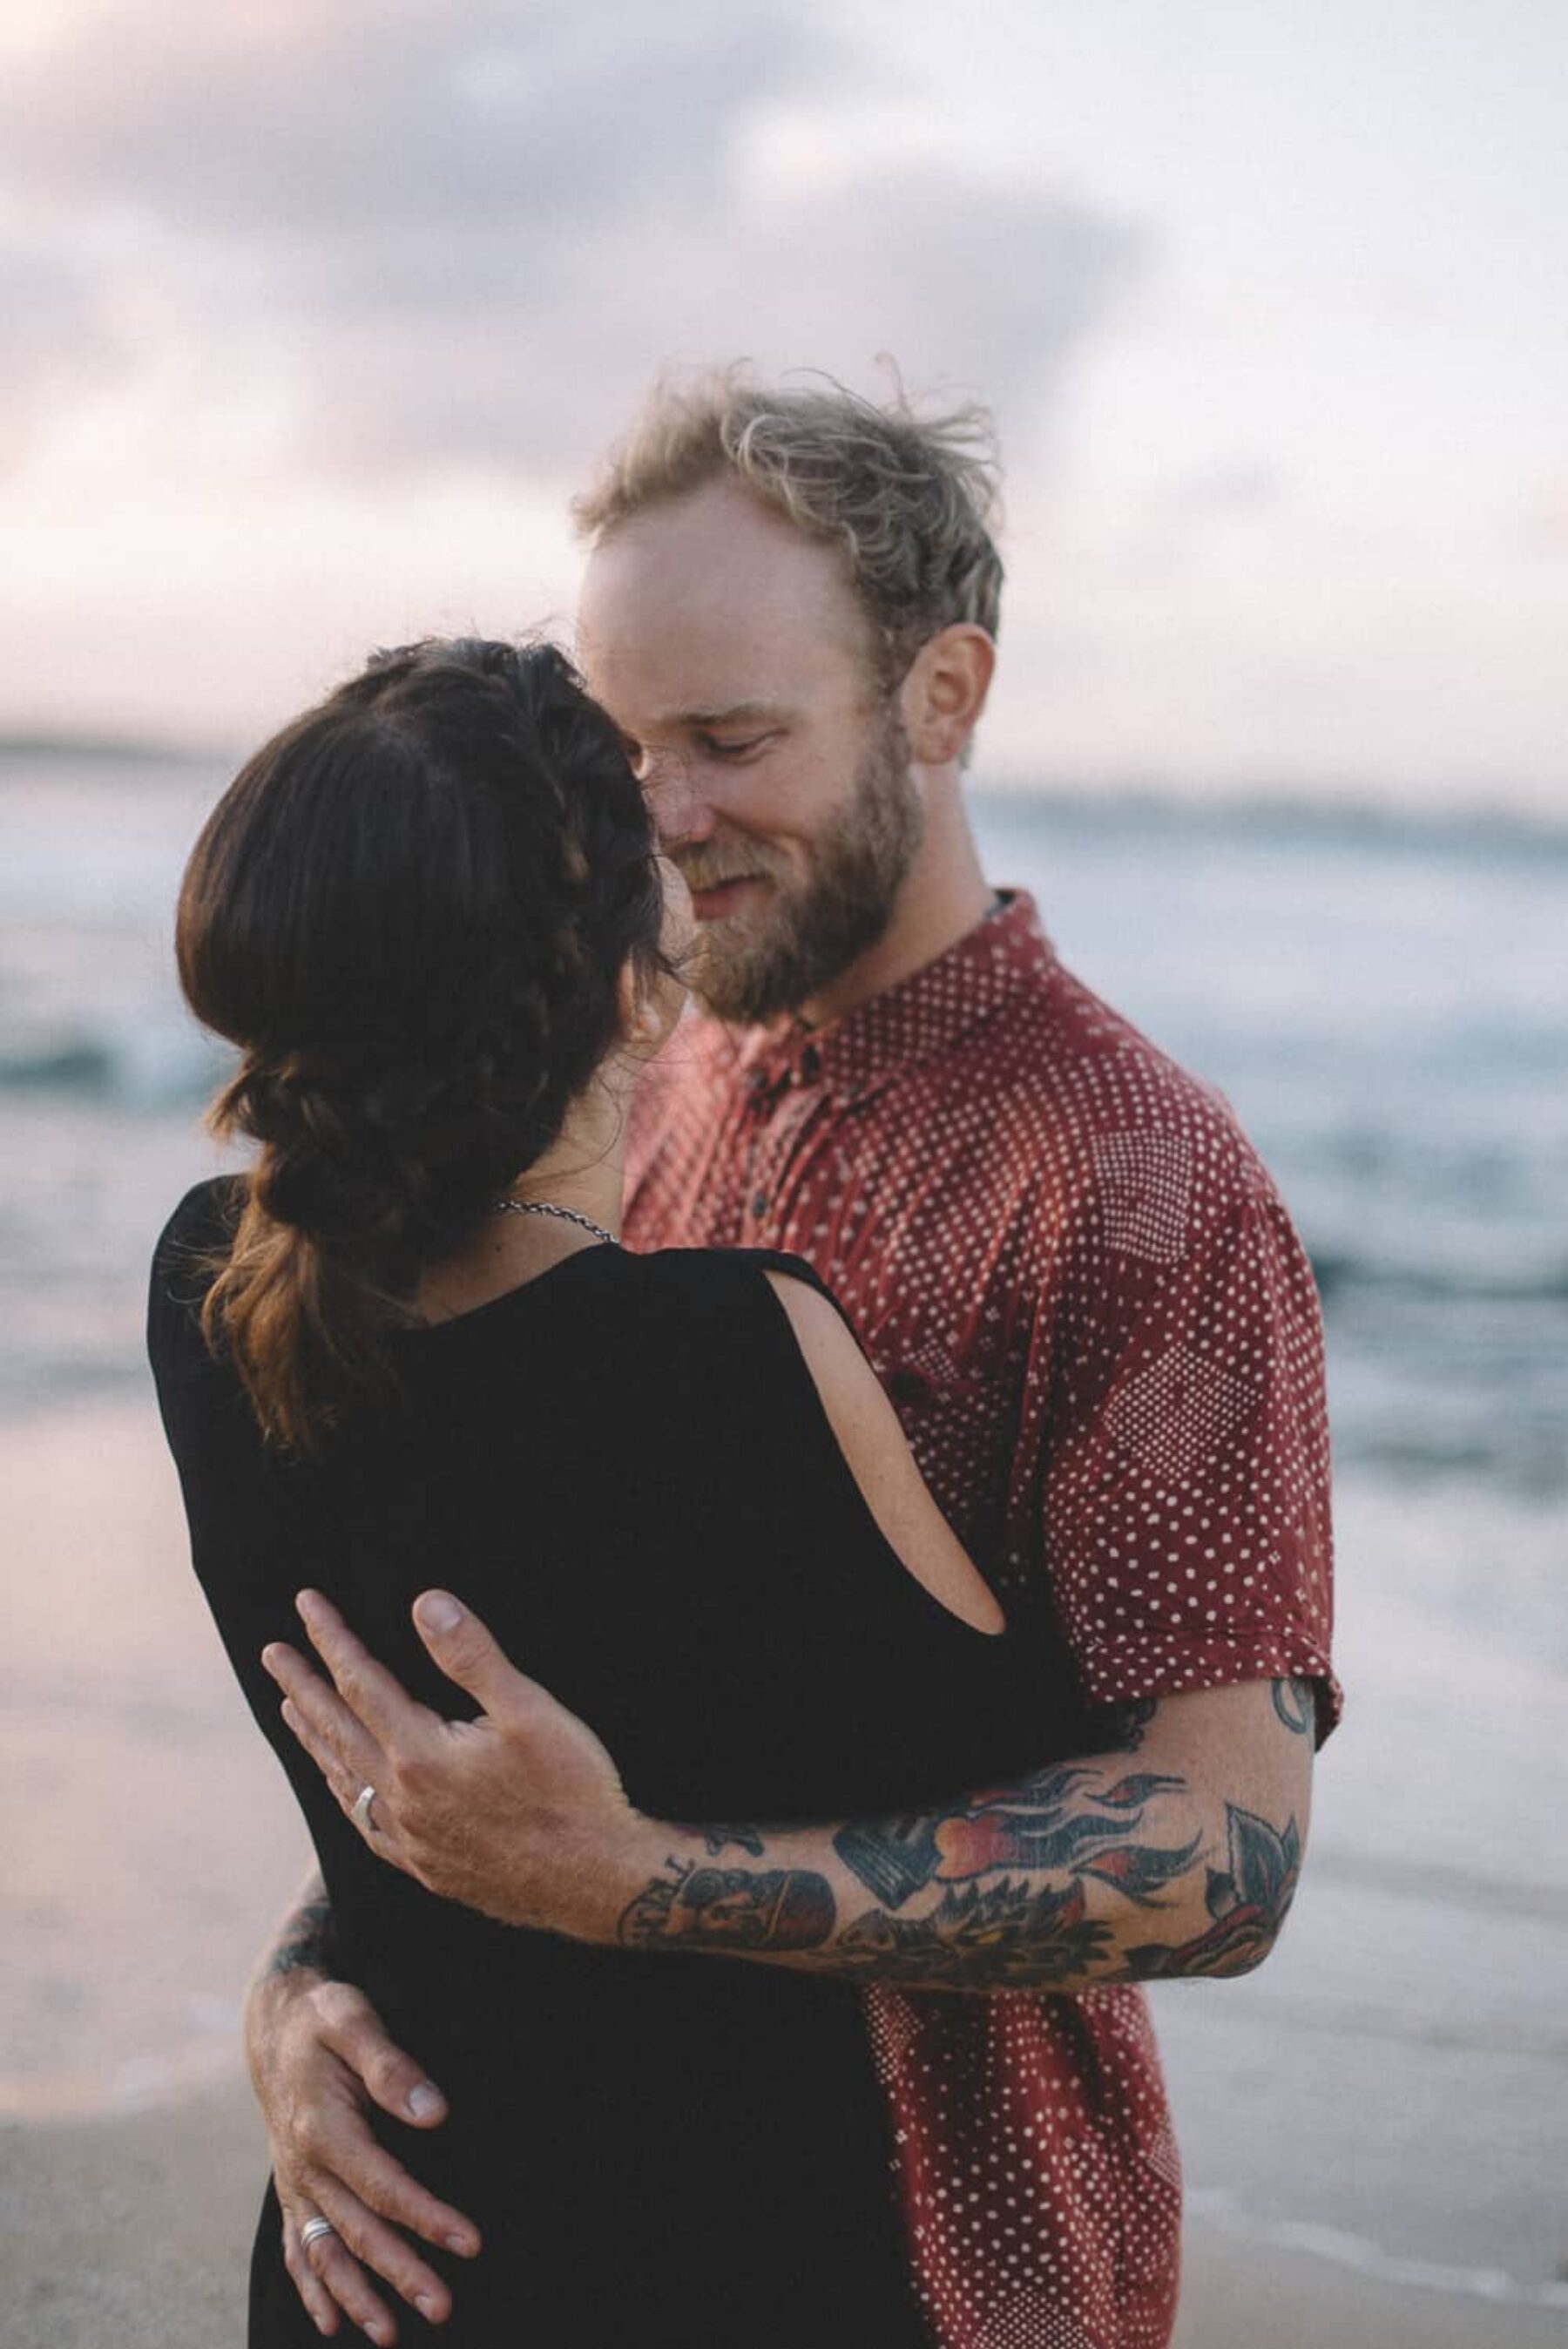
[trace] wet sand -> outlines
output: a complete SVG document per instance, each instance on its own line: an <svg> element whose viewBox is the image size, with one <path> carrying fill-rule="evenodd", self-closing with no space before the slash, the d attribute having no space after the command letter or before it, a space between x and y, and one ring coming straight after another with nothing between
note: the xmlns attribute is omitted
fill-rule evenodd
<svg viewBox="0 0 1568 2349"><path fill-rule="evenodd" d="M232 2069L237 2002L257 1948L308 1864L309 1846L283 1776L242 1701L191 1571L178 1487L150 1393L140 1400L92 1400L0 1427L0 1497L9 1553L0 1617L5 1674L0 1699L0 1781L6 1786L6 1932L0 1949L0 2116L42 2118L141 2104Z"/></svg>
<svg viewBox="0 0 1568 2349"><path fill-rule="evenodd" d="M245 2085L238 2078L171 2107L111 2118L12 2126L0 2137L0 2169L6 2215L0 2255L3 2336L12 2349L238 2349L243 2338L245 2269L264 2162ZM1189 2230L1184 2292L1175 2349L1319 2349L1326 2342L1381 2349L1561 2349L1563 2314L1501 2306L1359 2278L1298 2252L1241 2247L1200 2226Z"/></svg>

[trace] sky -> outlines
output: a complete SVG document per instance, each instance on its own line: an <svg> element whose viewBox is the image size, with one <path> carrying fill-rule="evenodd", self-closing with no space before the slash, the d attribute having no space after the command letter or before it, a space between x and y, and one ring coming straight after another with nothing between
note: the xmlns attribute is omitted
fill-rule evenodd
<svg viewBox="0 0 1568 2349"><path fill-rule="evenodd" d="M1568 812L1568 13L1544 0L666 0L645 14L611 0L226 0L225 6L8 0L0 35L0 729L128 732L242 750L380 644L434 630L568 627L581 562L565 504L657 371L748 357L766 374L820 367L860 388L988 399L1006 457L1008 581L998 687L975 766L991 781L1304 794Z"/></svg>

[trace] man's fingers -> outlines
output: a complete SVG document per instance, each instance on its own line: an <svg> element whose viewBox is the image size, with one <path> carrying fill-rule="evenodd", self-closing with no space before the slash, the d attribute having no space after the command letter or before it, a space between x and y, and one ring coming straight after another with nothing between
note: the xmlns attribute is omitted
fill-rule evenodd
<svg viewBox="0 0 1568 2349"><path fill-rule="evenodd" d="M304 1726L294 1730L328 1775L332 1773L324 1755L330 1756L345 1778L353 1777L356 1788L367 1782L374 1783L377 1768L385 1775L386 1754L330 1684L294 1650L278 1642L263 1650L263 1665L282 1689Z"/></svg>
<svg viewBox="0 0 1568 2349"><path fill-rule="evenodd" d="M371 2002L353 1984L334 1981L322 1983L312 1998L320 2040L342 2063L379 2106L398 2120L428 2127L443 2121L447 2112L445 2095L414 2059L399 2048L387 2033Z"/></svg>
<svg viewBox="0 0 1568 2349"><path fill-rule="evenodd" d="M346 1768L329 1744L316 1733L291 1700L285 1700L280 1713L285 1725L315 1763L342 1807L351 1810L365 1780Z"/></svg>
<svg viewBox="0 0 1568 2349"><path fill-rule="evenodd" d="M423 1642L441 1671L478 1701L488 1714L498 1717L539 1694L538 1684L521 1673L480 1619L446 1591L433 1590L424 1593L414 1602L413 1619Z"/></svg>
<svg viewBox="0 0 1568 2349"><path fill-rule="evenodd" d="M338 2330L340 2320L339 2306L310 2264L300 2240L298 2221L286 2207L283 2214L283 2241L284 2264L310 2319L324 2336L331 2337Z"/></svg>
<svg viewBox="0 0 1568 2349"><path fill-rule="evenodd" d="M322 2041L376 2103L395 2119L431 2127L446 2118L447 2106L441 2091L387 2034L368 2001L348 1984L323 1984L315 2001ZM377 2142L356 2108L327 2139L316 2129L309 2149L313 2164L331 2169L382 2215L423 2238L467 2258L480 2248L480 2230L464 2214L432 2195Z"/></svg>
<svg viewBox="0 0 1568 2349"><path fill-rule="evenodd" d="M472 2256L479 2247L479 2231L472 2222L428 2192L386 2149L373 2144L357 2153L350 2171L346 2164L330 2180L325 2172L311 2174L313 2190L345 2193L354 2207L351 2215L356 2227L380 2219L462 2256ZM402 2278L418 2265L418 2255L387 2227L377 2233L377 2250L355 2249L409 2298ZM389 2248L397 2268L387 2266L379 2252ZM428 2282L435 2281L422 2266L418 2273Z"/></svg>
<svg viewBox="0 0 1568 2349"><path fill-rule="evenodd" d="M443 2282L395 2230L336 2180L324 2176L312 2179L311 2190L323 2214L332 2221L335 2234L318 2236L304 2253L316 2275L352 2320L380 2344L396 2339L396 2320L371 2283L366 2270L381 2280L432 2324L445 2322L452 2308L451 2293Z"/></svg>
<svg viewBox="0 0 1568 2349"><path fill-rule="evenodd" d="M311 1639L345 1704L383 1747L407 1746L439 1724L429 1710L410 1699L394 1675L378 1662L347 1626L338 1610L318 1593L307 1589L297 1594L296 1606Z"/></svg>
<svg viewBox="0 0 1568 2349"><path fill-rule="evenodd" d="M389 2349L398 2337L396 2319L387 2302L375 2289L336 2219L333 2219L334 2232L316 2234L306 2247L299 2237L298 2261L316 2296L324 2296L381 2349ZM309 2288L291 2264L291 2270L308 2312L323 2331ZM323 2205L320 2215L331 2219L334 2214Z"/></svg>

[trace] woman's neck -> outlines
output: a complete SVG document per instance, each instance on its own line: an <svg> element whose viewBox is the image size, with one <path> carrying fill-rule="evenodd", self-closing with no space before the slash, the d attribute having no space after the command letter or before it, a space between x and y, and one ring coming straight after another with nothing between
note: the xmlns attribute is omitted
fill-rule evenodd
<svg viewBox="0 0 1568 2349"><path fill-rule="evenodd" d="M569 1256L605 1243L572 1218L576 1216L618 1237L624 1170L626 1089L602 1075L572 1108L555 1144L505 1189L516 1200L572 1211L570 1216L492 1212L455 1254L426 1271L415 1294L416 1311L426 1320L451 1319L526 1283Z"/></svg>

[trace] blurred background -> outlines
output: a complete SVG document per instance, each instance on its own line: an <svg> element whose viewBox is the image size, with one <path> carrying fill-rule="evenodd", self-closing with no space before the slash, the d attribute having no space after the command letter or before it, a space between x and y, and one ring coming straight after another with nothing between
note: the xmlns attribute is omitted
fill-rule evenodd
<svg viewBox="0 0 1568 2349"><path fill-rule="evenodd" d="M1341 1667L1351 1711L1321 1764L1311 1868L1285 1944L1259 1977L1159 1994L1198 2242L1323 2280L1341 2325L1408 2305L1389 2338L1526 2341L1568 2304L1568 1845L1557 1753L1568 1683L1568 15L1553 0L981 0L963 12L925 0L674 0L644 16L602 1L235 0L226 9L8 0L0 30L0 1508L10 1560L0 1754L13 1793L14 1930L0 1964L0 2092L24 2152L232 2082L237 1988L305 1855L196 1600L139 1352L146 1257L170 1205L212 1161L197 1120L218 1064L177 1003L169 952L174 886L199 820L242 753L377 644L431 631L569 628L578 566L565 502L657 368L736 358L990 400L1008 464L1002 678L975 767L990 874L1034 889L1066 959L1233 1102L1281 1180L1315 1262L1327 1316L1339 1477Z"/></svg>

